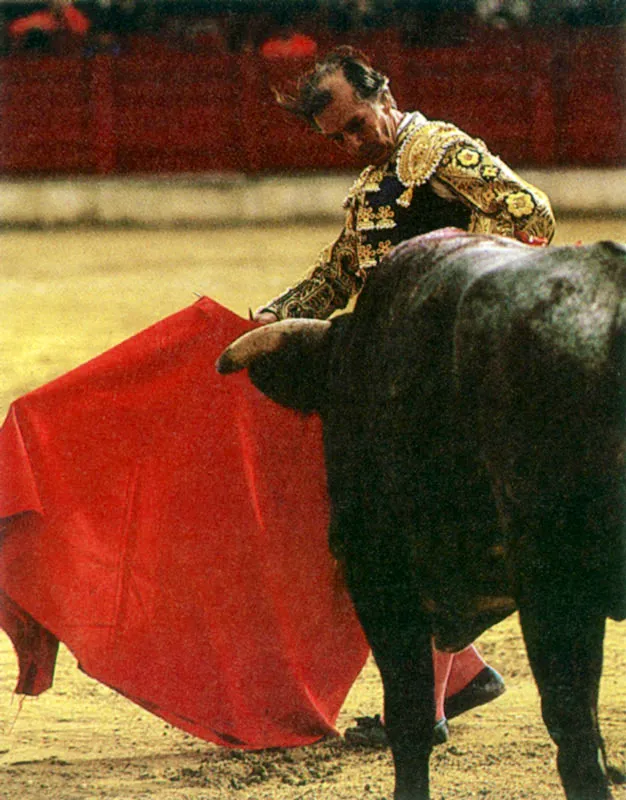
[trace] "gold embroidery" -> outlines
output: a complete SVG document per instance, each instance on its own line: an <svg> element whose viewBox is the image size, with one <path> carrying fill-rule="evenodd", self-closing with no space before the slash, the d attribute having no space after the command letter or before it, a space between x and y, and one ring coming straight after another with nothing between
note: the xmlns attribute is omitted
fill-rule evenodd
<svg viewBox="0 0 626 800"><path fill-rule="evenodd" d="M373 243L366 241L365 232L396 228L396 205L410 207L414 190L436 176L440 193L443 186L449 199L456 198L472 211L468 231L513 236L519 231L551 240L554 229L554 220L548 199L542 192L524 181L499 159L491 154L480 140L471 138L451 124L442 122L424 122L422 117L403 130L396 156L383 167L370 166L363 170L351 189L344 204L347 208L345 228L335 244L325 250L313 272L296 286L284 293L267 306L281 318L292 316L327 317L336 309L345 307L351 296L360 291L367 275L391 250L393 234L387 240ZM381 191L381 184L386 177L395 183L394 172L404 190L395 202L374 209L367 201L366 193ZM394 193L400 189L395 184Z"/></svg>
<svg viewBox="0 0 626 800"><path fill-rule="evenodd" d="M394 228L396 225L393 209L388 205L379 207L378 212L378 218L376 228L381 229Z"/></svg>
<svg viewBox="0 0 626 800"><path fill-rule="evenodd" d="M396 201L397 204L407 208L410 206L412 200L413 194L413 188L412 186L407 189L400 195Z"/></svg>
<svg viewBox="0 0 626 800"><path fill-rule="evenodd" d="M516 218L520 218L532 215L536 208L536 204L531 194L526 191L519 191L514 193L510 194L505 197L505 202L507 209L512 216Z"/></svg>
<svg viewBox="0 0 626 800"><path fill-rule="evenodd" d="M456 153L456 160L459 165L464 168L474 168L481 160L481 156L479 152L473 148L468 147L464 147Z"/></svg>
<svg viewBox="0 0 626 800"><path fill-rule="evenodd" d="M372 165L367 167L363 170L350 189L344 201L344 207L346 208L353 204L354 200L363 192L375 192L379 190L382 181L384 177L384 168Z"/></svg>
<svg viewBox="0 0 626 800"><path fill-rule="evenodd" d="M336 244L332 251L332 261L341 267L341 271L350 275L356 274L358 267L358 260L354 236L350 236L349 238Z"/></svg>
<svg viewBox="0 0 626 800"><path fill-rule="evenodd" d="M381 166L372 168L368 175L364 184L363 189L366 192L374 192L379 190L380 184L384 177L385 171Z"/></svg>
<svg viewBox="0 0 626 800"><path fill-rule="evenodd" d="M377 211L369 205L366 199L363 199L361 203L358 205L356 227L358 231L388 229L392 229L396 227L396 223L393 210L390 205L380 206Z"/></svg>
<svg viewBox="0 0 626 800"><path fill-rule="evenodd" d="M377 249L377 252L380 259L384 258L390 252L394 245L390 240L386 240L380 242Z"/></svg>
<svg viewBox="0 0 626 800"><path fill-rule="evenodd" d="M432 177L446 150L453 144L467 139L466 135L452 124L436 121L432 121L418 128L414 134L408 137L400 149L397 160L396 173L402 184L408 188L411 195L410 189L424 184ZM409 205L411 200L406 191L398 201L402 205Z"/></svg>
<svg viewBox="0 0 626 800"><path fill-rule="evenodd" d="M493 180L497 178L499 174L499 170L495 165L491 164L487 164L482 166L480 171L483 178L487 180Z"/></svg>
<svg viewBox="0 0 626 800"><path fill-rule="evenodd" d="M398 155L392 158L388 164L380 166L370 165L363 170L349 191L344 202L345 209L351 207L362 192L378 192L387 169L392 169L396 158L400 158L401 154L412 140L417 131L434 123L427 123L422 115L417 114L414 119L403 131L399 138ZM400 205L410 205L410 197L406 203L399 200ZM435 123L442 126L446 123ZM408 186L408 183L403 181L404 185ZM455 129L454 126L447 126ZM399 175L396 167L396 174Z"/></svg>
<svg viewBox="0 0 626 800"><path fill-rule="evenodd" d="M376 265L377 261L373 246L369 243L360 242L358 246L358 258L361 269L362 268Z"/></svg>
<svg viewBox="0 0 626 800"><path fill-rule="evenodd" d="M360 290L363 284L363 277L359 270L357 247L360 241L358 233L347 226L336 241L321 252L315 267L307 277L269 303L265 308L275 313L280 320L289 317L311 317L326 318L336 309L345 307L351 296Z"/></svg>
<svg viewBox="0 0 626 800"><path fill-rule="evenodd" d="M436 174L438 180L446 185L467 205L472 209L472 219L469 228L470 232L487 232L513 237L519 230L551 240L554 229L554 219L548 198L539 190L525 181L497 157L492 155L479 141L468 138L452 147L444 154ZM480 215L486 215L488 219L480 219Z"/></svg>
<svg viewBox="0 0 626 800"><path fill-rule="evenodd" d="M358 206L356 226L358 230L368 230L376 227L376 212L364 201Z"/></svg>
<svg viewBox="0 0 626 800"><path fill-rule="evenodd" d="M493 188L488 186L489 187L485 188L482 195L485 205L491 207L496 203L497 199L495 191Z"/></svg>
<svg viewBox="0 0 626 800"><path fill-rule="evenodd" d="M508 230L504 230L502 224L496 219L481 213L476 209L473 210L470 223L467 230L472 233L485 234L494 234L507 235L511 237L515 234L512 227Z"/></svg>
<svg viewBox="0 0 626 800"><path fill-rule="evenodd" d="M358 249L359 266L361 270L366 270L377 265L394 247L394 243L390 240L383 240L375 247L370 243L363 242L359 244Z"/></svg>

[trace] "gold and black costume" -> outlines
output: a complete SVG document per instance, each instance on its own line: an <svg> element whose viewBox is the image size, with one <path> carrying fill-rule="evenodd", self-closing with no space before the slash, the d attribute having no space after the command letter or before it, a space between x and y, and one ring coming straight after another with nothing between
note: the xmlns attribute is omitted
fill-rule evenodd
<svg viewBox="0 0 626 800"><path fill-rule="evenodd" d="M494 233L511 237L521 234L550 240L554 232L554 219L548 198L539 190L526 182L497 157L491 154L483 142L469 136L453 125L445 122L427 120L418 112L406 116L401 126L394 155L383 165L365 167L345 200L346 216L345 225L337 240L323 251L313 271L303 280L269 303L264 309L274 312L279 318L296 317L327 318L333 311L345 307L352 296L361 290L369 272L401 241L439 228L452 226L479 233Z"/></svg>

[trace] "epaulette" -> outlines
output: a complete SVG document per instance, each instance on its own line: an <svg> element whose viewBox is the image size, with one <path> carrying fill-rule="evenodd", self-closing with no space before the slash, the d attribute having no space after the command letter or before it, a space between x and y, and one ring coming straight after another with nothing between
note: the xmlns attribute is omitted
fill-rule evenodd
<svg viewBox="0 0 626 800"><path fill-rule="evenodd" d="M455 126L450 123L439 121L430 121L420 126L411 134L403 142L398 153L396 167L396 174L401 183L408 188L398 199L397 203L406 207L410 205L414 188L421 186L429 180L433 175L448 148L452 145L467 140L468 136Z"/></svg>

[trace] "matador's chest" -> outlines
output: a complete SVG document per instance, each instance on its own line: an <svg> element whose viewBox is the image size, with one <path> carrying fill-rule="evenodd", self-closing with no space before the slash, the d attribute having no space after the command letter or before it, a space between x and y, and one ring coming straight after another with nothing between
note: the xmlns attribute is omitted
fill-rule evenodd
<svg viewBox="0 0 626 800"><path fill-rule="evenodd" d="M400 202L407 189L393 171L378 175L378 180L365 187L354 197L352 202L354 227L358 234L359 264L360 269L375 266L391 249L404 240L441 227L452 226L466 228L469 222L469 211L462 204L439 197L428 183L413 189L410 205Z"/></svg>

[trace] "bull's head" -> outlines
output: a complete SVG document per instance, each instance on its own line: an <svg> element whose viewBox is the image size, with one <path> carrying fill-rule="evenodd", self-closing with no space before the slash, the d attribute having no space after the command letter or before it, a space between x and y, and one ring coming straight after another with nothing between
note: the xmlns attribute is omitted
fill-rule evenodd
<svg viewBox="0 0 626 800"><path fill-rule="evenodd" d="M280 404L305 412L319 411L326 399L329 342L332 325L329 321L312 319L289 319L257 328L238 338L223 351L215 364L219 374L228 374L247 368L252 382L265 394Z"/></svg>

